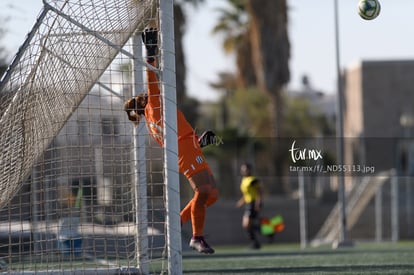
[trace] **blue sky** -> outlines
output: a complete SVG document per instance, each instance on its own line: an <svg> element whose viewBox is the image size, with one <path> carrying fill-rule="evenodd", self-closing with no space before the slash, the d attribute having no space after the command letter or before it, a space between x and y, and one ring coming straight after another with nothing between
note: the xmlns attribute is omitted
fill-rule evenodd
<svg viewBox="0 0 414 275"><path fill-rule="evenodd" d="M342 69L361 59L367 60L414 59L414 37L412 31L414 20L411 13L414 9L414 0L381 0L382 9L380 16L372 21L361 20L357 13L357 0L338 0L340 13L340 56ZM289 8L289 33L291 45L291 58L290 62L291 78L289 88L295 89L300 87L301 76L307 73L314 88L329 93L336 92L336 73L334 27L334 0L288 0ZM187 34L184 41L187 57L188 74L187 85L189 94L203 100L214 100L219 95L208 86L210 82L217 80L217 72L234 70L234 57L226 56L221 49L221 42L220 37L211 35L211 30L215 23L218 15L216 11L216 7L225 6L225 0L211 0L197 10L188 10L193 16L189 16ZM16 53L19 46L24 40L26 35L32 27L42 7L42 0L0 0L4 5L0 12L1 17L9 17L6 27L8 33L2 42L7 48L11 57Z"/></svg>

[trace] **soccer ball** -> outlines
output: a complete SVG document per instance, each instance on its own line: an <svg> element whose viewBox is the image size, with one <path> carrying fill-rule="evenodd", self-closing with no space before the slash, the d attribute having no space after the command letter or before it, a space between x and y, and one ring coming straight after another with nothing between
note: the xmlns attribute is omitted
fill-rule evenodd
<svg viewBox="0 0 414 275"><path fill-rule="evenodd" d="M378 0L359 0L358 7L358 12L361 18L365 19L366 20L371 20L376 18L380 13L381 8L380 4Z"/></svg>

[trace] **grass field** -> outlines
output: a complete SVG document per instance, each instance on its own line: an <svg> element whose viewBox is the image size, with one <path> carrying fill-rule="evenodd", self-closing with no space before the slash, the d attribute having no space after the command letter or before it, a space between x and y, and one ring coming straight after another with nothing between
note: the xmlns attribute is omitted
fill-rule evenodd
<svg viewBox="0 0 414 275"><path fill-rule="evenodd" d="M241 247L220 247L216 248L216 254L210 255L200 255L190 251L183 253L183 274L190 274L291 274L354 274L414 274L414 242L401 242L399 243L356 243L353 247L341 248L335 250L329 247L309 248L302 250L296 245L271 245L265 246L260 250L254 251Z"/></svg>
<svg viewBox="0 0 414 275"><path fill-rule="evenodd" d="M352 247L333 249L328 246L301 250L299 245L292 245L280 244L266 245L260 250L249 250L245 247L238 246L226 247L215 247L216 253L212 255L203 255L189 250L183 251L183 273L194 275L199 274L203 275L232 274L244 275L285 274L293 275L338 274L385 274L389 275L404 274L414 274L414 242L384 243L366 243L358 242ZM97 268L110 274L118 272L117 266L111 268L105 263L93 261L85 261L85 257L80 257L79 261L73 260L64 262L51 258L47 261L35 260L32 256L30 261L23 264L19 262L10 267L9 271L22 271L15 274L61 274L55 271L71 270L78 271L72 274L92 274L82 272ZM151 265L150 274L165 274L160 271L166 269L166 261L154 261ZM114 259L114 263L126 267L134 264L129 261L117 263ZM128 270L120 274L131 274Z"/></svg>

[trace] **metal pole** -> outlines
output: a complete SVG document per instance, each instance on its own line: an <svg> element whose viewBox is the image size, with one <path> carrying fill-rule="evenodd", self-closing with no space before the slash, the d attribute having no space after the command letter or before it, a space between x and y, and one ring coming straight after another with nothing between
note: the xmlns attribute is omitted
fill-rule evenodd
<svg viewBox="0 0 414 275"><path fill-rule="evenodd" d="M37 177L37 171L36 166L32 169L31 180L31 194L30 192L31 197L32 217L32 228L35 228L32 233L33 234L34 242L34 251L37 255L42 253L41 248L42 237L38 230L39 226L39 207L38 190L40 190L39 185L39 183ZM48 216L49 212L46 212L46 217Z"/></svg>
<svg viewBox="0 0 414 275"><path fill-rule="evenodd" d="M414 116L411 110L402 114L400 118L400 124L403 128L404 132L404 136L403 143L404 145L402 154L405 156L405 163L404 167L401 167L403 177L404 177L405 186L406 190L405 195L406 219L407 227L407 237L409 238L413 237L413 223L412 186L410 179L411 168L412 164L411 165L410 157L412 149L411 142L411 134L410 130L414 125Z"/></svg>
<svg viewBox="0 0 414 275"><path fill-rule="evenodd" d="M413 126L412 115L411 113L407 116L409 117L408 122L404 128L405 130L406 152L406 164L404 176L404 180L406 189L405 196L406 215L407 231L407 237L412 239L413 235L413 210L412 201L413 203L412 196L412 185L410 179L410 175L412 163L411 164L410 157L412 148L411 144L410 133L410 128Z"/></svg>
<svg viewBox="0 0 414 275"><path fill-rule="evenodd" d="M305 249L307 245L307 232L306 227L307 223L306 214L306 205L305 190L305 186L304 182L305 182L304 176L302 171L301 170L298 174L299 188L299 203L300 233L300 239L301 249Z"/></svg>
<svg viewBox="0 0 414 275"><path fill-rule="evenodd" d="M399 198L398 189L398 178L395 170L394 168L391 172L391 240L396 243L399 239L399 207L398 202Z"/></svg>
<svg viewBox="0 0 414 275"><path fill-rule="evenodd" d="M133 158L134 167L135 199L136 221L137 232L136 237L136 253L137 265L142 274L149 274L149 257L148 253L149 249L148 242L148 232L147 199L148 201L147 193L146 160L146 151L145 142L147 133L145 125L145 119L143 118L134 130L133 137L134 135ZM144 83L143 78L142 65L139 61L142 57L142 52L141 33L135 33L132 38L133 50L133 95L136 96L144 90L143 83Z"/></svg>
<svg viewBox="0 0 414 275"><path fill-rule="evenodd" d="M380 186L376 193L375 200L375 226L376 228L375 233L376 241L381 243L383 234L382 230L383 218L383 188L384 187Z"/></svg>
<svg viewBox="0 0 414 275"><path fill-rule="evenodd" d="M408 174L410 169L409 166L406 171L407 171L407 173L404 178L405 178L406 194L405 193L406 199L406 215L407 231L407 236L410 238L414 237L413 236L413 208L412 189L412 184L410 180L410 175Z"/></svg>
<svg viewBox="0 0 414 275"><path fill-rule="evenodd" d="M162 79L161 88L163 99L164 149L164 164L166 203L166 218L168 253L168 274L173 275L182 275L182 257L181 236L180 213L180 193L178 165L177 116L176 91L175 62L174 23L173 0L159 0L160 6L161 53Z"/></svg>
<svg viewBox="0 0 414 275"><path fill-rule="evenodd" d="M343 88L340 67L340 56L339 29L338 0L334 0L335 30L335 35L336 57L337 83L337 91L338 95L337 102L337 121L336 125L337 137L337 157L339 166L344 164L344 147L343 118L343 95L344 97ZM340 213L339 217L340 229L340 236L339 245L344 244L347 238L346 233L347 220L346 219L346 211L345 188L344 176L343 172L338 172L338 199L340 206Z"/></svg>

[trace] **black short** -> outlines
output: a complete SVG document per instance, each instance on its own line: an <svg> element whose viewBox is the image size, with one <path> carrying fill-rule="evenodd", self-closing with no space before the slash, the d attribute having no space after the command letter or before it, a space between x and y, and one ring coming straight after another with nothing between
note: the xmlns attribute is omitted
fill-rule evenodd
<svg viewBox="0 0 414 275"><path fill-rule="evenodd" d="M245 207L244 216L248 216L248 217L253 219L258 217L259 216L259 212L255 209L255 201L251 201L253 202L247 203L246 202Z"/></svg>

